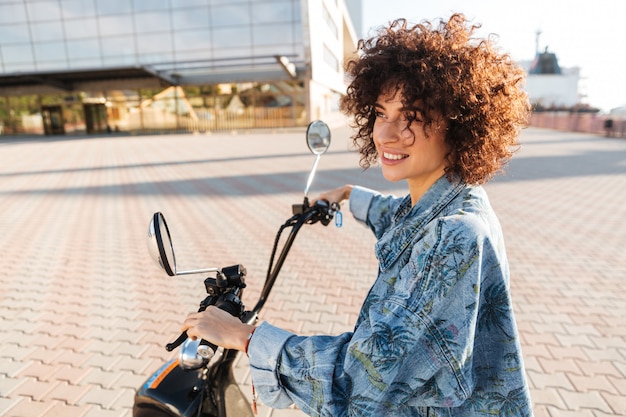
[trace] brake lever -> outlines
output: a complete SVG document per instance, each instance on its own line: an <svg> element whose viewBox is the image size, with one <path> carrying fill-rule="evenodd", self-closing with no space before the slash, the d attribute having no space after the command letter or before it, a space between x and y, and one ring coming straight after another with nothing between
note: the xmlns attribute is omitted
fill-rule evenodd
<svg viewBox="0 0 626 417"><path fill-rule="evenodd" d="M188 336L186 331L185 331L181 333L181 334L175 341L167 344L165 348L169 352L173 351L175 349L183 343L188 337Z"/></svg>

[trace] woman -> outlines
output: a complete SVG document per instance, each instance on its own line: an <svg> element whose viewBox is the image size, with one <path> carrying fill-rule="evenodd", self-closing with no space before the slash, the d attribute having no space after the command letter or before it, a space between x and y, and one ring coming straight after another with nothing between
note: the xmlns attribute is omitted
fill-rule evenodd
<svg viewBox="0 0 626 417"><path fill-rule="evenodd" d="M214 308L189 315L183 326L191 337L202 337L226 347L244 350L249 354L254 386L264 402L272 407L285 407L294 402L306 413L317 416L367 416L390 415L423 416L532 416L532 412L509 292L509 272L501 228L481 184L489 180L513 154L511 149L529 114L528 100L522 89L523 73L506 54L500 54L490 41L470 38L477 27L468 25L464 16L457 14L435 26L426 22L411 27L403 19L393 22L374 37L359 44L361 55L347 65L352 81L341 103L343 111L354 116L356 132L354 142L360 151L363 168L379 160L386 180L408 182L408 195L401 199L349 184L323 194L319 198L338 203L347 198L354 217L371 228L378 240L375 249L379 264L378 277L365 300L353 332L335 336L300 337L265 323L253 328Z"/></svg>

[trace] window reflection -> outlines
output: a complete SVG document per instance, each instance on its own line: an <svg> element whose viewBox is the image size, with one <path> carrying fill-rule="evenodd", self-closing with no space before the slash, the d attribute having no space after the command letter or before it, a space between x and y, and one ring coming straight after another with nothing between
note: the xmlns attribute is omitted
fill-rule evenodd
<svg viewBox="0 0 626 417"><path fill-rule="evenodd" d="M19 3L15 4L0 4L0 24L26 22L27 20L26 15L25 8L24 4Z"/></svg>
<svg viewBox="0 0 626 417"><path fill-rule="evenodd" d="M96 5L99 15L121 14L130 13L132 10L132 2L128 0L96 0Z"/></svg>
<svg viewBox="0 0 626 417"><path fill-rule="evenodd" d="M30 41L30 34L29 29L27 24L20 24L6 25L2 24L0 27L0 37L3 41L3 46L9 43L28 42Z"/></svg>
<svg viewBox="0 0 626 417"><path fill-rule="evenodd" d="M97 20L94 18L84 18L82 19L66 20L64 24L65 28L65 34L66 38L71 39L89 38L98 36L97 25Z"/></svg>
<svg viewBox="0 0 626 417"><path fill-rule="evenodd" d="M28 18L31 22L39 21L43 21L60 20L61 16L60 12L60 8L58 6L58 2L28 2L26 3Z"/></svg>
<svg viewBox="0 0 626 417"><path fill-rule="evenodd" d="M147 1L143 0L134 0L132 3L136 12L147 11L161 10L165 10L169 9L169 0L151 0Z"/></svg>
<svg viewBox="0 0 626 417"><path fill-rule="evenodd" d="M71 61L80 59L100 57L100 48L99 43L97 39L85 39L83 40L75 40L67 42L67 52L68 56Z"/></svg>
<svg viewBox="0 0 626 417"><path fill-rule="evenodd" d="M182 8L187 7L204 6L208 6L211 2L211 0L171 0L172 9L173 8Z"/></svg>
<svg viewBox="0 0 626 417"><path fill-rule="evenodd" d="M136 13L134 17L136 32L138 33L157 32L171 31L169 14L165 12L150 12L148 13Z"/></svg>
<svg viewBox="0 0 626 417"><path fill-rule="evenodd" d="M174 30L179 30L203 28L208 28L210 21L208 8L197 8L192 9L176 10L172 13L173 26Z"/></svg>
<svg viewBox="0 0 626 417"><path fill-rule="evenodd" d="M252 16L254 16L254 23L287 22L293 20L292 0L282 0L269 3L252 2Z"/></svg>
<svg viewBox="0 0 626 417"><path fill-rule="evenodd" d="M32 66L34 62L31 48L29 42L24 44L4 45L2 47L2 54L5 65L9 64L22 63L27 63Z"/></svg>
<svg viewBox="0 0 626 417"><path fill-rule="evenodd" d="M252 31L255 45L284 44L292 43L292 28L291 24L272 24L274 25L253 26Z"/></svg>
<svg viewBox="0 0 626 417"><path fill-rule="evenodd" d="M251 30L249 26L243 26L241 27L235 27L217 28L213 30L213 38L214 46L216 49L223 48L221 49L246 46L251 48Z"/></svg>
<svg viewBox="0 0 626 417"><path fill-rule="evenodd" d="M43 42L39 43L35 43L34 46L35 56L35 60L38 64L47 61L57 61L61 60L65 61L66 55L64 42Z"/></svg>
<svg viewBox="0 0 626 417"><path fill-rule="evenodd" d="M62 14L65 19L69 19L83 17L91 17L95 16L95 9L93 1L77 0L62 0L61 2Z"/></svg>
<svg viewBox="0 0 626 417"><path fill-rule="evenodd" d="M133 23L132 19L130 15L118 15L120 16L108 17L99 17L99 28L101 36L129 34L132 34L133 30Z"/></svg>
<svg viewBox="0 0 626 417"><path fill-rule="evenodd" d="M135 49L134 42L130 41L127 36L121 36L117 37L103 37L100 42L102 50L102 55L106 57L108 56L111 57L117 56L131 58L134 64L135 53Z"/></svg>
<svg viewBox="0 0 626 417"><path fill-rule="evenodd" d="M70 63L70 67L74 69L82 68L91 69L98 68L102 66L102 62L100 58L92 58L88 59L79 59L71 60Z"/></svg>
<svg viewBox="0 0 626 417"><path fill-rule="evenodd" d="M152 63L157 62L165 62L173 60L172 41L170 34L158 34L146 34L137 36L137 46L140 58L140 62Z"/></svg>
<svg viewBox="0 0 626 417"><path fill-rule="evenodd" d="M211 46L211 40L210 32L207 28L202 30L182 31L174 32L174 47L177 52L180 51L198 49L204 49L206 54Z"/></svg>
<svg viewBox="0 0 626 417"><path fill-rule="evenodd" d="M46 41L63 40L63 30L62 26L61 21L51 21L53 22L37 23L32 23L31 26L32 37L35 42L42 41Z"/></svg>
<svg viewBox="0 0 626 417"><path fill-rule="evenodd" d="M239 5L217 6L212 8L211 17L211 22L213 27L235 26L240 25L247 25L251 24L249 5Z"/></svg>

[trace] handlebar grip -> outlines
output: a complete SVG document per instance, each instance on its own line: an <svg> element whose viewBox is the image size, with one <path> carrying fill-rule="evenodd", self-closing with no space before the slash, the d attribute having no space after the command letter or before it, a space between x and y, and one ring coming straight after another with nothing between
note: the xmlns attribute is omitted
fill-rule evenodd
<svg viewBox="0 0 626 417"><path fill-rule="evenodd" d="M215 352L217 348L217 346L203 339L202 339L197 349L197 351L198 355L199 355L205 359L210 360L215 354Z"/></svg>

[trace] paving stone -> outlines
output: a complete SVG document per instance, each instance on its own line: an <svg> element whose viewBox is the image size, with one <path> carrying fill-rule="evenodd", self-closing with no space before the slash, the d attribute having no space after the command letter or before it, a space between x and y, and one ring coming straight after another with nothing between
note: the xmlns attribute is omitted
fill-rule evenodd
<svg viewBox="0 0 626 417"><path fill-rule="evenodd" d="M611 408L602 396L597 392L574 392L566 390L558 390L561 396L567 405L569 409L573 410L594 409L609 413L612 412Z"/></svg>
<svg viewBox="0 0 626 417"><path fill-rule="evenodd" d="M204 294L201 277L168 277L154 265L146 250L145 233L151 213L163 210L172 229L179 265L243 263L249 270L245 302L252 305L260 290L276 228L289 216L292 203L301 201L303 184L313 160L301 144L303 129L285 133L258 132L235 135L143 135L139 137L85 137L39 138L35 141L0 139L0 211L3 215L0 250L11 262L0 276L0 416L131 416L133 390L172 355L163 346L177 336L185 314L196 309ZM508 174L485 185L505 231L511 271L511 288L536 417L599 417L624 415L623 400L626 396L626 316L623 250L626 245L626 194L613 191L626 188L626 175L621 158L626 150L626 142L596 136L529 128L523 134L524 146L511 162ZM344 217L344 228L307 227L293 249L261 318L300 334L339 333L353 328L362 302L375 277L374 237L368 230ZM313 192L350 181L396 194L404 193L403 184L386 183L376 168L361 172L356 153L348 154L347 130L333 131L333 146L321 161ZM297 409L275 410L262 406L260 415L284 417L304 415ZM243 359L235 372L249 388L249 372Z"/></svg>

